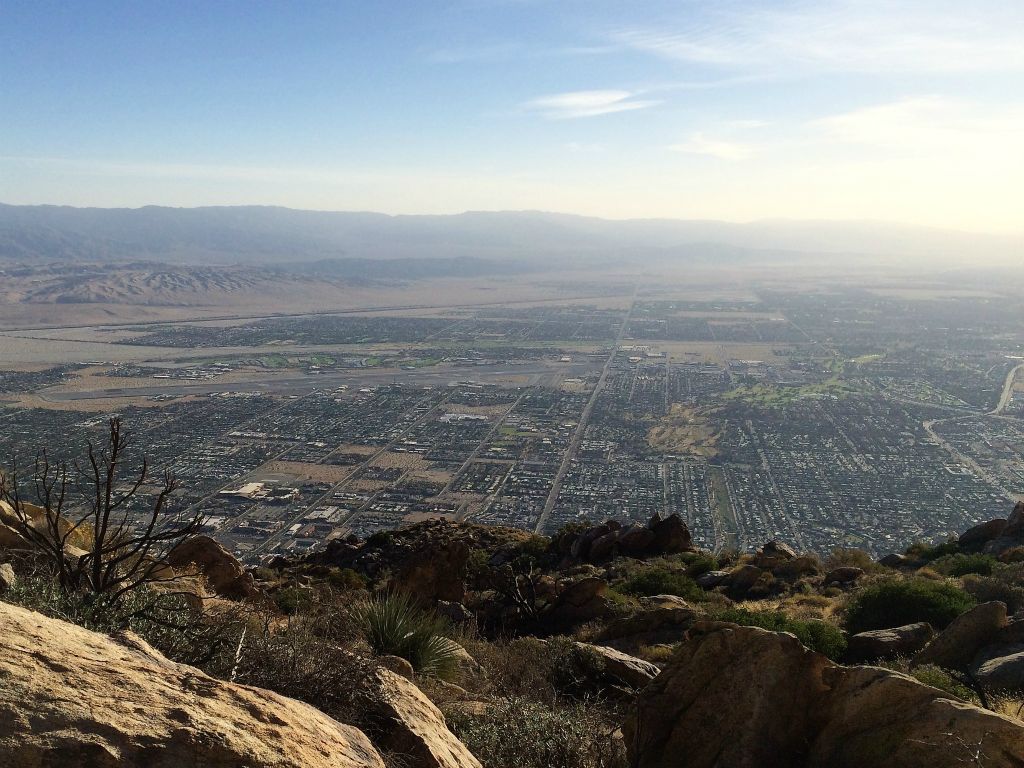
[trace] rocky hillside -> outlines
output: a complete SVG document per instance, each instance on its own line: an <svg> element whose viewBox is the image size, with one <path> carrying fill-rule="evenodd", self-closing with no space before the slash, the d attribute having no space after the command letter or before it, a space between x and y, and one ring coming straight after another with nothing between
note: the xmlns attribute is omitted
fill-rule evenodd
<svg viewBox="0 0 1024 768"><path fill-rule="evenodd" d="M696 550L684 523L675 517L626 526L614 522L569 528L549 539L515 530L432 521L358 540L339 541L302 560L281 559L249 572L213 540L201 537L182 542L166 560L175 588L160 582L116 603L67 592L54 583L40 554L17 532L10 507L0 509L0 683L0 766L368 766L522 768L646 768L734 766L1024 766L1024 503L1004 519L987 522L948 542L922 543L876 562L858 550L838 550L823 560L773 540L751 553L713 553Z"/></svg>

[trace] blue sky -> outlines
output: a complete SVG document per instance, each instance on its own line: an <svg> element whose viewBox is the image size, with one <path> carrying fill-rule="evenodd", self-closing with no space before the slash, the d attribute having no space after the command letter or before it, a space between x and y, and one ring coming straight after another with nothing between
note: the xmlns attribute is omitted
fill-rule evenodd
<svg viewBox="0 0 1024 768"><path fill-rule="evenodd" d="M887 219L986 231L1024 231L1024 0L803 2L673 2L542 0L478 0L362 2L141 2L6 0L0 12L0 202L112 206L242 204L433 213L480 209L546 209L614 217Z"/></svg>

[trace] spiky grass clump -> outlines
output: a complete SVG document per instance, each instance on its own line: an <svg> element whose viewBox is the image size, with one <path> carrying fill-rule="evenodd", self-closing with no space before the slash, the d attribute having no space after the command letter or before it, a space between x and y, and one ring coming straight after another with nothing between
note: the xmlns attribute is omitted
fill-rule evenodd
<svg viewBox="0 0 1024 768"><path fill-rule="evenodd" d="M417 673L447 679L453 676L456 670L460 648L448 635L450 628L447 622L436 614L419 608L408 595L401 593L392 593L372 598L355 608L354 615L369 645L377 654L398 656L409 661Z"/></svg>

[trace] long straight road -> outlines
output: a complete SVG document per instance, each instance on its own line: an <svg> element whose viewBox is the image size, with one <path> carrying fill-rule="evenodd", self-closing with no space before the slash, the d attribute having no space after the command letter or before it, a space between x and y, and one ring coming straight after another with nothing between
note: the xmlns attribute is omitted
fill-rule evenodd
<svg viewBox="0 0 1024 768"><path fill-rule="evenodd" d="M606 380L609 371L623 340L636 302L637 286L634 287L629 306L610 353L603 367L597 383L582 413L574 435L564 454L541 514L535 526L535 533L541 533L557 501L562 484L574 458L577 454L593 409Z"/></svg>

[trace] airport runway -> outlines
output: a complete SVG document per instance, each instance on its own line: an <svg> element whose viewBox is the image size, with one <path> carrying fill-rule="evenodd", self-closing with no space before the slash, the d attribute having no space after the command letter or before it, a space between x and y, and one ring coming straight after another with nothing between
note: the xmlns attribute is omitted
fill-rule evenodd
<svg viewBox="0 0 1024 768"><path fill-rule="evenodd" d="M200 395L230 392L262 392L276 394L301 394L316 389L331 389L346 385L350 387L380 386L395 383L417 386L446 386L462 382L494 383L512 376L530 376L530 384L537 384L545 377L575 377L600 368L600 361L582 360L578 362L546 365L531 364L519 365L501 364L453 367L441 369L396 370L392 369L378 371L357 369L311 375L307 374L270 378L255 378L249 381L224 381L210 380L177 382L170 380L138 387L69 391L42 391L38 393L41 398L50 402L68 402L112 398Z"/></svg>

